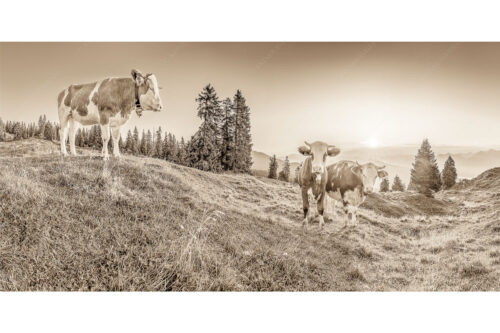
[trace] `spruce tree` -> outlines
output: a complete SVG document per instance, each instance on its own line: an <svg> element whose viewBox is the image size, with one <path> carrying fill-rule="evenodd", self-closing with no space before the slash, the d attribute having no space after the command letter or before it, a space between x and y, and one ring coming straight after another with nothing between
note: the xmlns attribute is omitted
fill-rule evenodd
<svg viewBox="0 0 500 333"><path fill-rule="evenodd" d="M179 164L183 165L187 165L187 159L186 144L183 137L181 137L181 139L178 145L178 154L177 159Z"/></svg>
<svg viewBox="0 0 500 333"><path fill-rule="evenodd" d="M380 184L380 192L388 192L389 190L389 182L387 178L385 178L387 177L383 178Z"/></svg>
<svg viewBox="0 0 500 333"><path fill-rule="evenodd" d="M403 192L405 191L405 187L402 181L398 175L396 175L393 181L392 187L392 191L396 191Z"/></svg>
<svg viewBox="0 0 500 333"><path fill-rule="evenodd" d="M155 147L153 156L157 158L162 158L163 156L163 147L162 130L160 126L156 132Z"/></svg>
<svg viewBox="0 0 500 333"><path fill-rule="evenodd" d="M147 140L145 131L143 129L140 142L139 154L143 155L147 155Z"/></svg>
<svg viewBox="0 0 500 333"><path fill-rule="evenodd" d="M133 153L134 151L134 141L131 130L129 129L127 133L126 139L125 142L125 150L130 153Z"/></svg>
<svg viewBox="0 0 500 333"><path fill-rule="evenodd" d="M235 129L235 118L233 110L233 106L230 98L226 98L223 102L223 116L221 134L222 138L221 157L221 161L222 169L226 171L234 169L234 161L235 139L234 135Z"/></svg>
<svg viewBox="0 0 500 333"><path fill-rule="evenodd" d="M39 118L38 123L38 133L39 137L43 139L45 137L43 137L45 133L45 125L47 121L45 115L41 115Z"/></svg>
<svg viewBox="0 0 500 333"><path fill-rule="evenodd" d="M280 171L278 179L287 182L289 182L290 172L290 163L287 155L284 162L284 165L282 171Z"/></svg>
<svg viewBox="0 0 500 333"><path fill-rule="evenodd" d="M235 111L235 127L234 140L235 144L234 165L234 170L237 172L249 173L253 163L251 158L252 146L250 116L250 109L246 104L246 100L243 96L241 91L238 89L233 99L233 107Z"/></svg>
<svg viewBox="0 0 500 333"><path fill-rule="evenodd" d="M151 156L153 152L153 138L152 134L150 130L148 130L146 136L146 156Z"/></svg>
<svg viewBox="0 0 500 333"><path fill-rule="evenodd" d="M457 177L457 173L454 160L450 155L447 160L445 162L441 177L443 189L448 189L454 186L456 182Z"/></svg>
<svg viewBox="0 0 500 333"><path fill-rule="evenodd" d="M220 147L221 139L220 132L222 115L222 111L219 99L213 87L209 83L201 92L196 100L198 104L198 116L203 120L197 132L191 138L189 146L189 162L190 166L206 171L219 172L221 169L221 151Z"/></svg>
<svg viewBox="0 0 500 333"><path fill-rule="evenodd" d="M44 131L43 135L44 139L51 141L53 138L53 127L51 122L46 122L44 127Z"/></svg>
<svg viewBox="0 0 500 333"><path fill-rule="evenodd" d="M132 152L134 155L138 155L140 152L140 143L139 132L136 126L135 125L133 132L133 139L134 143Z"/></svg>
<svg viewBox="0 0 500 333"><path fill-rule="evenodd" d="M272 155L274 156L270 157L269 167L268 174L268 178L275 179L277 178L277 174L278 164L277 160L276 155Z"/></svg>
<svg viewBox="0 0 500 333"><path fill-rule="evenodd" d="M438 191L441 187L441 179L435 156L428 140L425 138L416 156L412 167L410 184L409 188L413 189L427 196L432 196L433 191Z"/></svg>

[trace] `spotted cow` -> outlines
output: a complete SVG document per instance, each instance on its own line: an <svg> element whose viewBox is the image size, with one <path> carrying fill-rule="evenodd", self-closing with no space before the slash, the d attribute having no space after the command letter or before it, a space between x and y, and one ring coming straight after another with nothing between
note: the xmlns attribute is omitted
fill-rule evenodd
<svg viewBox="0 0 500 333"><path fill-rule="evenodd" d="M105 160L109 159L108 150L108 143L111 129L113 140L113 156L120 157L118 142L120 134L120 127L130 119L132 111L136 110L138 114L143 110L161 111L163 107L159 92L158 82L154 74L143 75L139 70L132 70L130 78L108 78L101 81L85 84L73 84L58 94L58 110L61 128L60 132L61 152L66 157L66 141L69 126L69 135L70 151L72 155L76 155L75 142L75 135L78 124L85 125L100 125L103 144L102 155Z"/></svg>
<svg viewBox="0 0 500 333"><path fill-rule="evenodd" d="M333 205L334 213L336 202L340 202L346 214L346 226L349 220L356 222L357 207L363 203L367 194L373 192L375 181L377 177L383 178L389 176L385 170L381 170L386 166L379 167L372 163L368 163L361 165L357 162L349 161L340 161L327 167L328 179L326 183L326 193L334 200Z"/></svg>
<svg viewBox="0 0 500 333"><path fill-rule="evenodd" d="M298 148L299 152L307 157L299 171L298 178L298 182L301 188L304 218L303 225L307 226L312 218L309 213L309 190L311 189L313 196L317 203L317 208L319 216L319 224L321 229L324 223L323 212L324 212L325 194L325 187L327 180L326 160L328 156L335 156L340 153L340 149L332 145L317 141L311 144L305 142L306 146L302 146Z"/></svg>

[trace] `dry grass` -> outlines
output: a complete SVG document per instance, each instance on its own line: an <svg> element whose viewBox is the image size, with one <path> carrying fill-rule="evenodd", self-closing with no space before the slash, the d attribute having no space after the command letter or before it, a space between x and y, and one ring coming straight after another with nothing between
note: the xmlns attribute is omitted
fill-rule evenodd
<svg viewBox="0 0 500 333"><path fill-rule="evenodd" d="M324 231L320 232L315 222L306 231L301 228L301 199L296 185L245 175L211 174L153 159L126 156L120 160L102 161L91 151L81 151L87 156L59 158L56 144L38 140L0 143L0 290L307 290L500 290L500 234L495 231L500 198L492 195L483 186L476 192L461 189L440 194L434 199L427 200L413 194L402 193L371 196L364 205L357 226L344 228L339 218L332 219L330 205Z"/></svg>

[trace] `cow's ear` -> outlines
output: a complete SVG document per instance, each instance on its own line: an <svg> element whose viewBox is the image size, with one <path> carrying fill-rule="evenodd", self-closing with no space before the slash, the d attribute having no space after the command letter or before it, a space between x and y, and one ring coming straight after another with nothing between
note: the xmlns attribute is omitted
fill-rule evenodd
<svg viewBox="0 0 500 333"><path fill-rule="evenodd" d="M144 77L141 72L135 69L132 69L131 73L132 77L134 80L137 86L144 84Z"/></svg>
<svg viewBox="0 0 500 333"><path fill-rule="evenodd" d="M328 156L332 157L338 155L340 153L340 149L332 145L331 145L329 146L328 147L327 152Z"/></svg>
<svg viewBox="0 0 500 333"><path fill-rule="evenodd" d="M305 146L302 146L298 147L299 154L300 152L301 154L306 156L310 156L310 148Z"/></svg>
<svg viewBox="0 0 500 333"><path fill-rule="evenodd" d="M388 174L385 170L382 170L378 171L378 177L383 178L387 177L388 175Z"/></svg>

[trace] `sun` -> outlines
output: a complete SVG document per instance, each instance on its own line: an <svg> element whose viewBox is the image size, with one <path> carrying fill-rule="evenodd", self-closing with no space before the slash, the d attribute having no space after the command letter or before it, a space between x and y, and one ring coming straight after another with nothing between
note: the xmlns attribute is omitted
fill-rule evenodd
<svg viewBox="0 0 500 333"><path fill-rule="evenodd" d="M375 148L379 146L379 143L377 139L373 137L370 138L366 141L365 142L368 147Z"/></svg>

